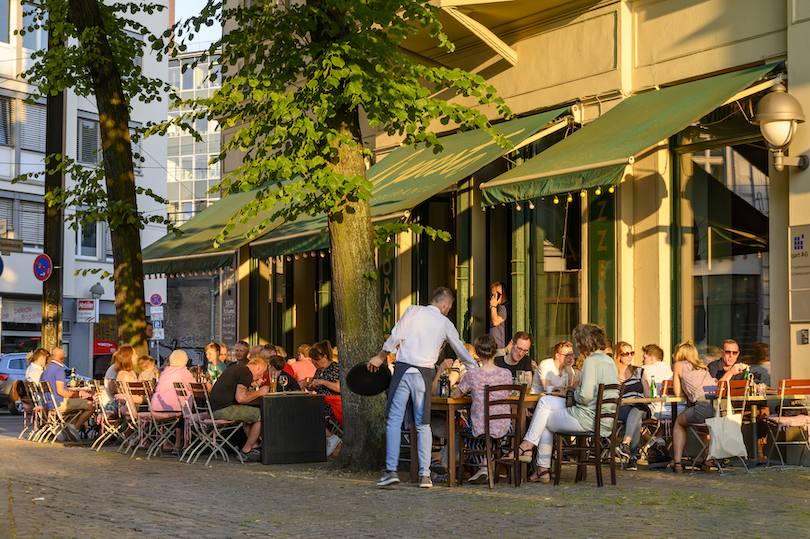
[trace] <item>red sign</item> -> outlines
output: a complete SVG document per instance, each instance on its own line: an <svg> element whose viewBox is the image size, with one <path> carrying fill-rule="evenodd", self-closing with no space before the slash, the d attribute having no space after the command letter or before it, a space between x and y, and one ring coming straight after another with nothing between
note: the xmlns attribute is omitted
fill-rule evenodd
<svg viewBox="0 0 810 539"><path fill-rule="evenodd" d="M117 351L118 345L115 343L101 340L97 339L93 339L93 355L111 354Z"/></svg>
<svg viewBox="0 0 810 539"><path fill-rule="evenodd" d="M51 276L53 269L53 264L51 258L45 254L40 254L35 258L33 269L36 278L41 281L46 281Z"/></svg>
<svg viewBox="0 0 810 539"><path fill-rule="evenodd" d="M150 298L150 304L153 306L160 306L162 303L162 297L158 294L153 294Z"/></svg>

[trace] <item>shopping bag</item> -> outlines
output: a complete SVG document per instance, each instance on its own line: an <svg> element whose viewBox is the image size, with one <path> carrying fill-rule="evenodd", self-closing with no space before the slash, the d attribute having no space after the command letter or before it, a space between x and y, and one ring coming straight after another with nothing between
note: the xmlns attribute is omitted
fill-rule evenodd
<svg viewBox="0 0 810 539"><path fill-rule="evenodd" d="M730 393L727 388L725 392L726 397L725 402L727 410L726 414L721 417L721 410L724 401L721 399L717 404L715 416L706 420L710 435L709 448L706 460L736 457L742 457L747 458L748 454L741 431L742 419L742 414L734 414L731 404Z"/></svg>

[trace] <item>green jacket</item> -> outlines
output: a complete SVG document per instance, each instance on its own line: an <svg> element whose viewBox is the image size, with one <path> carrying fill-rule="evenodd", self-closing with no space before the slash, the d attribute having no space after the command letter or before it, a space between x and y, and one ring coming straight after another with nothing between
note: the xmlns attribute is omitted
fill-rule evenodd
<svg viewBox="0 0 810 539"><path fill-rule="evenodd" d="M586 358L583 365L581 381L574 394L575 406L568 408L568 412L578 420L584 429L590 431L594 430L594 424L596 413L596 405L598 393L598 385L603 384L619 384L618 372L614 360L602 351L596 351ZM609 436L613 426L610 419L601 419L601 436ZM617 392L610 392L605 395L605 398L615 397Z"/></svg>

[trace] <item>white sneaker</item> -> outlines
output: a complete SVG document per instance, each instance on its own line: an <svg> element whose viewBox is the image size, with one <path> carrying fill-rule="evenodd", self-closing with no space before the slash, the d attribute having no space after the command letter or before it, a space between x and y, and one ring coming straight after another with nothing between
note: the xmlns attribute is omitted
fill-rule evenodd
<svg viewBox="0 0 810 539"><path fill-rule="evenodd" d="M334 434L326 438L326 455L329 456L333 453L341 441L341 438Z"/></svg>
<svg viewBox="0 0 810 539"><path fill-rule="evenodd" d="M487 467L482 467L472 476L467 480L471 483L476 484L481 484L489 480Z"/></svg>
<svg viewBox="0 0 810 539"><path fill-rule="evenodd" d="M70 435L75 441L79 441L81 440L81 436L78 429L77 428L73 423L68 423L66 424L66 428Z"/></svg>

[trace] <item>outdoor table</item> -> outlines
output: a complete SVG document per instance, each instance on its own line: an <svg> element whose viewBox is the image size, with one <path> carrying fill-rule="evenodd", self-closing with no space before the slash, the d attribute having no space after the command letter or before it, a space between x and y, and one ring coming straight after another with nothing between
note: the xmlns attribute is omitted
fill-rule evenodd
<svg viewBox="0 0 810 539"><path fill-rule="evenodd" d="M283 392L269 394L255 400L260 401L262 442L261 450L262 464L282 464L326 461L326 438L324 424L324 395L303 392Z"/></svg>
<svg viewBox="0 0 810 539"><path fill-rule="evenodd" d="M432 399L431 410L447 411L447 426L448 430L447 447L448 469L448 487L456 487L457 450L455 446L455 436L456 430L455 417L456 411L470 408L472 401L472 397L450 398L434 397ZM418 465L417 436L415 425L411 422L411 459L410 474L411 482L418 482ZM524 403L527 409L534 409L543 394L525 395ZM522 437L523 433L514 432L515 436ZM509 397L515 400L519 397Z"/></svg>

